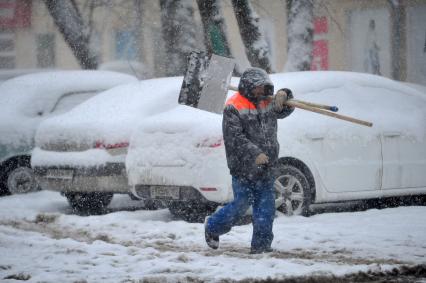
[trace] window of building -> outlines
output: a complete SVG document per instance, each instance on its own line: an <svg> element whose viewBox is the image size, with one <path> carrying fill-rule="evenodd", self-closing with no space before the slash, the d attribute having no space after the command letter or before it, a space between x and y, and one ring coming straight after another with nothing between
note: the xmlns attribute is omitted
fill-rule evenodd
<svg viewBox="0 0 426 283"><path fill-rule="evenodd" d="M7 29L22 28L29 27L31 23L31 9L33 1L25 0L0 0L0 29Z"/></svg>
<svg viewBox="0 0 426 283"><path fill-rule="evenodd" d="M55 38L53 33L48 33L46 34L38 34L36 38L37 52L37 67L40 68L47 68L54 67L55 65Z"/></svg>
<svg viewBox="0 0 426 283"><path fill-rule="evenodd" d="M415 5L407 8L407 24L406 28L407 34L407 81L419 84L426 84L426 26L425 22L426 4L419 5Z"/></svg>
<svg viewBox="0 0 426 283"><path fill-rule="evenodd" d="M352 71L370 73L388 77L392 77L392 59L391 44L392 40L391 35L391 21L390 10L386 7L379 7L368 9L353 9L347 13L348 31L347 52L350 69Z"/></svg>
<svg viewBox="0 0 426 283"><path fill-rule="evenodd" d="M15 37L14 33L10 32L0 32L0 69L11 69L15 68L16 63L15 60L16 55L15 52Z"/></svg>
<svg viewBox="0 0 426 283"><path fill-rule="evenodd" d="M133 31L125 30L123 31L117 31L116 34L115 50L116 52L116 59L133 60L138 58L137 46L136 33Z"/></svg>

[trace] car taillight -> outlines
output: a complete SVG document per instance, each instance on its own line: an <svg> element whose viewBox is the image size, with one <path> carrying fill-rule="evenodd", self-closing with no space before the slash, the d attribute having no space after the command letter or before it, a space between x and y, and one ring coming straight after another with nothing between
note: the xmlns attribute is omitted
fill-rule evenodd
<svg viewBox="0 0 426 283"><path fill-rule="evenodd" d="M217 142L209 145L209 147L211 147L213 148L221 146L222 142L220 141Z"/></svg>
<svg viewBox="0 0 426 283"><path fill-rule="evenodd" d="M95 146L95 148L102 149L109 149L122 148L127 147L129 146L129 142L124 142L112 144L105 144L104 142L100 141L96 141Z"/></svg>
<svg viewBox="0 0 426 283"><path fill-rule="evenodd" d="M217 189L213 187L201 187L200 189L201 191L208 192L217 191Z"/></svg>
<svg viewBox="0 0 426 283"><path fill-rule="evenodd" d="M216 148L221 146L222 144L222 139L216 140L212 140L206 139L201 142L197 144L196 143L196 147L205 147Z"/></svg>

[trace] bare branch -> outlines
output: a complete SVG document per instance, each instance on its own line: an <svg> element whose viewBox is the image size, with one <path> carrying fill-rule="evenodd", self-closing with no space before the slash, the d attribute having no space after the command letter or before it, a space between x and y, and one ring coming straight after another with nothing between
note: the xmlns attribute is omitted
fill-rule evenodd
<svg viewBox="0 0 426 283"><path fill-rule="evenodd" d="M85 33L86 27L76 4L74 1L60 0L43 0L56 25L74 54L83 69L96 69L98 64L97 58L94 53L90 50L89 43L89 35Z"/></svg>

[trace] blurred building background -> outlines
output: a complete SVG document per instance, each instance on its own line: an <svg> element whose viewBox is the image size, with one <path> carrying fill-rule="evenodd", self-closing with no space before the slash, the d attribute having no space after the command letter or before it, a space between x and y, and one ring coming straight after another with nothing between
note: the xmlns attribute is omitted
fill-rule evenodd
<svg viewBox="0 0 426 283"><path fill-rule="evenodd" d="M426 0L316 0L314 4L314 25L312 70L341 70L373 73L400 80L423 84L426 84ZM172 45L165 40L162 25L168 15L163 13L164 0L74 0L79 12L84 22L85 32L89 37L89 45L97 59L97 68L121 71L134 74L141 78L157 77L171 74L168 70L171 59L167 55ZM81 66L54 21L44 0L0 0L0 72L6 70L51 69L79 69ZM259 17L259 24L268 45L273 72L283 71L287 56L287 34L288 0L252 0L251 4ZM224 18L231 56L235 58L242 69L250 65L246 55L231 0L221 0L220 11ZM193 17L191 36L194 40L191 46L201 50L205 49L202 21L196 0L186 0L194 10L184 17ZM221 48L220 36L213 39L213 48Z"/></svg>

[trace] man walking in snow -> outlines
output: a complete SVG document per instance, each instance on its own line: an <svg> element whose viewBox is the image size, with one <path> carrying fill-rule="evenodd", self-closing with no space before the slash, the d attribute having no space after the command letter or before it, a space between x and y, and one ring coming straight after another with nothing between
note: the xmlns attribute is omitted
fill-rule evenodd
<svg viewBox="0 0 426 283"><path fill-rule="evenodd" d="M206 219L205 226L205 238L209 247L215 249L219 248L219 236L228 232L238 222L252 204L253 210L253 233L251 245L251 253L262 253L272 251L271 246L273 238L272 226L275 213L275 195L273 185L274 180L272 169L278 158L279 146L277 139L277 119L285 118L293 112L294 108L285 105L286 100L294 97L289 89L280 89L274 97L274 88L273 84L264 70L257 68L248 68L242 75L238 88L239 92L230 98L226 103L223 115L223 135L228 166L232 177L234 200Z"/></svg>

